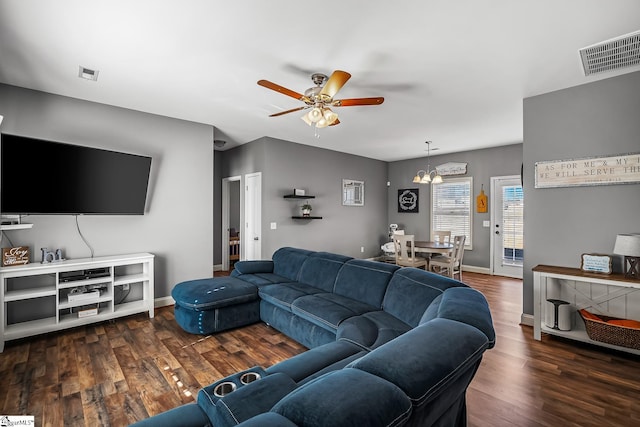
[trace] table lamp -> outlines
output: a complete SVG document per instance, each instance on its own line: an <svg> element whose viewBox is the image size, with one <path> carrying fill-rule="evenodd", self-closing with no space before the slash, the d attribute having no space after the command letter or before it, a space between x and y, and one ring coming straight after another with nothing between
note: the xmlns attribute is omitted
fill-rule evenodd
<svg viewBox="0 0 640 427"><path fill-rule="evenodd" d="M640 280L640 234L618 234L616 238L614 249L614 253L620 255L624 255L624 266L623 268L625 277Z"/></svg>

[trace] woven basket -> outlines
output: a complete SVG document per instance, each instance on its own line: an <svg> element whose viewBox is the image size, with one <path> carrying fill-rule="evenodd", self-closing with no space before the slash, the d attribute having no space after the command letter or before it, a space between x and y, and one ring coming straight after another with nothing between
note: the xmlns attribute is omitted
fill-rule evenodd
<svg viewBox="0 0 640 427"><path fill-rule="evenodd" d="M598 315L601 321L589 318L589 312L583 309L578 310L585 324L586 331L590 339L601 342L618 346L640 350L640 329L610 324L606 321L613 320L624 320L617 318Z"/></svg>

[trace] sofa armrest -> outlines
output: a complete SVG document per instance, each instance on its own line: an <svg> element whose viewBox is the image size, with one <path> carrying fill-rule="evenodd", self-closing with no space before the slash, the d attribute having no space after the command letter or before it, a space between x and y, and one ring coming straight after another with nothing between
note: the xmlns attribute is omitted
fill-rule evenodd
<svg viewBox="0 0 640 427"><path fill-rule="evenodd" d="M493 326L491 313L486 299L482 293L472 288L451 288L446 290L438 300L432 303L437 305L437 311L434 312L433 307L429 307L425 313L421 322L422 324L426 319L427 313L430 312L438 317L458 321L475 327L486 335L489 341L489 348L494 347L496 338L495 331Z"/></svg>
<svg viewBox="0 0 640 427"><path fill-rule="evenodd" d="M281 399L297 387L296 383L289 377L282 373L275 373L261 378L248 384L237 387L235 391L231 392L220 398L213 395L216 383L201 390L198 395L198 404L209 417L212 424L216 427L234 426L241 422L268 411Z"/></svg>
<svg viewBox="0 0 640 427"><path fill-rule="evenodd" d="M202 409L195 403L189 403L172 409L132 424L130 427L173 427L177 426L190 427L212 427L209 419Z"/></svg>
<svg viewBox="0 0 640 427"><path fill-rule="evenodd" d="M391 382L397 386L418 406L434 400L446 389L447 396L465 392L467 384L460 384L457 392L450 389L459 377L472 377L483 354L489 344L486 336L475 327L456 321L437 318L415 328L392 341L376 349L348 366L365 371Z"/></svg>
<svg viewBox="0 0 640 427"><path fill-rule="evenodd" d="M239 261L234 264L234 271L240 274L270 273L273 273L274 267L273 261L269 260L251 260L247 261Z"/></svg>

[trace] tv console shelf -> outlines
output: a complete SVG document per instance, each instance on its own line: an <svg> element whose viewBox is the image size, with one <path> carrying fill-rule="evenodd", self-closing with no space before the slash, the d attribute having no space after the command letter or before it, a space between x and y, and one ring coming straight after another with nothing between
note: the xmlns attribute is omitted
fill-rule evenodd
<svg viewBox="0 0 640 427"><path fill-rule="evenodd" d="M640 350L610 344L590 339L588 335L583 321L577 311L584 308L595 313L620 318L627 318L640 320L640 281L627 278L621 274L607 274L586 272L576 268L561 267L544 265L539 265L533 268L534 302L534 338L539 341L543 332L549 334L635 354L640 354ZM547 314L546 299L558 299L569 302L571 306L572 328L567 331L560 330L549 327L545 321Z"/></svg>
<svg viewBox="0 0 640 427"><path fill-rule="evenodd" d="M0 267L0 352L4 351L4 343L7 341L60 330L144 312L148 312L151 319L154 315L154 255L148 253L66 260L44 264L32 263L22 266Z"/></svg>
<svg viewBox="0 0 640 427"><path fill-rule="evenodd" d="M0 230L3 231L15 230L24 229L29 229L33 227L33 224L29 223L20 223L18 224L6 224L0 225Z"/></svg>

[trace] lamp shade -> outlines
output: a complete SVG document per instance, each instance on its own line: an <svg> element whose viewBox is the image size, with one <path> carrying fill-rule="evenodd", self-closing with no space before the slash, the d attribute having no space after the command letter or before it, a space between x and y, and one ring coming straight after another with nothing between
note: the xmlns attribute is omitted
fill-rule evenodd
<svg viewBox="0 0 640 427"><path fill-rule="evenodd" d="M614 249L614 253L620 255L631 257L640 257L640 234L618 234L616 238Z"/></svg>

